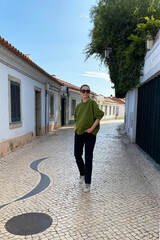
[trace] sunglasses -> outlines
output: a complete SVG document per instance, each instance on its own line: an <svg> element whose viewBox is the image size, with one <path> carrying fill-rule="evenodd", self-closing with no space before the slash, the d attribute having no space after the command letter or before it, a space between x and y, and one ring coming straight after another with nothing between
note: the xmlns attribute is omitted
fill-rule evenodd
<svg viewBox="0 0 160 240"><path fill-rule="evenodd" d="M83 89L79 90L83 93L86 93L84 92L89 93L90 93L90 92L89 88L88 90Z"/></svg>

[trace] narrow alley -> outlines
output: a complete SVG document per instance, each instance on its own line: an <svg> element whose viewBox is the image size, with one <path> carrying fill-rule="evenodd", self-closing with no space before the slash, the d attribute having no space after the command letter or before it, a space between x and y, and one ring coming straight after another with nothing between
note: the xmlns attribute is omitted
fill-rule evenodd
<svg viewBox="0 0 160 240"><path fill-rule="evenodd" d="M160 173L160 169L155 163L148 159L140 149L135 145L130 143L124 135L117 130L122 126L122 121L117 120L112 123L103 123L97 136L97 140L94 155L92 180L91 191L86 193L83 190L83 185L79 183L79 176L73 153L74 132L72 127L64 127L46 136L40 137L23 147L0 159L0 170L1 174L0 183L0 240L18 240L22 239L47 240L83 240L87 239L94 240L157 240L159 239L159 218L160 191L159 187ZM45 230L30 234L14 234L7 230L7 222L16 216L27 213L42 213L50 217L52 223Z"/></svg>

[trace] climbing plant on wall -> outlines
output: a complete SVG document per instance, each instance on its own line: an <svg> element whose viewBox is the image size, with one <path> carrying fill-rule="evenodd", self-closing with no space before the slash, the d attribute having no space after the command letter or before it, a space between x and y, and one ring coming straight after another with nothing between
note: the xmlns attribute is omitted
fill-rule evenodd
<svg viewBox="0 0 160 240"><path fill-rule="evenodd" d="M116 97L124 97L127 91L138 85L144 63L144 59L146 52L146 39L154 39L157 28L160 26L160 21L158 18L160 15L159 0L111 0L100 0L97 6L93 7L91 11L91 20L93 23L93 27L90 33L91 42L85 48L86 59L93 55L101 61L105 63L109 70L111 80L114 84L115 92ZM112 46L112 52L109 58L105 59L105 50L107 45Z"/></svg>

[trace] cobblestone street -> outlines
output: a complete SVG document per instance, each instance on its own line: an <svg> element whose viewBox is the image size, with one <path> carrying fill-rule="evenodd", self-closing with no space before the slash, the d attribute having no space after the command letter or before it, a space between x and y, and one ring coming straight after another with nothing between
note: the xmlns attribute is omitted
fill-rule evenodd
<svg viewBox="0 0 160 240"><path fill-rule="evenodd" d="M82 184L79 184L79 175L73 154L73 150L74 132L72 127L64 127L46 136L40 137L30 143L10 154L0 159L0 170L1 174L0 183L0 240L16 239L53 240L125 240L159 240L160 198L160 167L157 165L134 144L131 144L128 139L123 133L122 128L122 121L117 120L112 123L103 123L97 136L97 140L94 152L92 183L90 192L84 193ZM44 213L48 215L52 218L52 225L44 231L36 234L23 236L12 234L6 230L5 225L12 217L26 213Z"/></svg>

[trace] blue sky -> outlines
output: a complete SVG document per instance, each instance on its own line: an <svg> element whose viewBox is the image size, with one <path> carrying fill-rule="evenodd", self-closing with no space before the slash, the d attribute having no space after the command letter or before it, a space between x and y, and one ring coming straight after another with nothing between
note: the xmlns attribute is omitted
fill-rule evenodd
<svg viewBox="0 0 160 240"><path fill-rule="evenodd" d="M95 92L107 96L114 95L114 89L111 88L112 84L109 79L108 70L105 66L100 66L100 61L92 57L85 62L85 55L83 51L86 46L90 41L89 34L89 30L92 29L92 24L89 16L90 10L97 2L97 0L0 0L0 35L4 38L24 54L31 54L31 59L42 68L50 74L55 74L57 78L61 79L70 83L80 86L85 83L90 85L91 89Z"/></svg>

